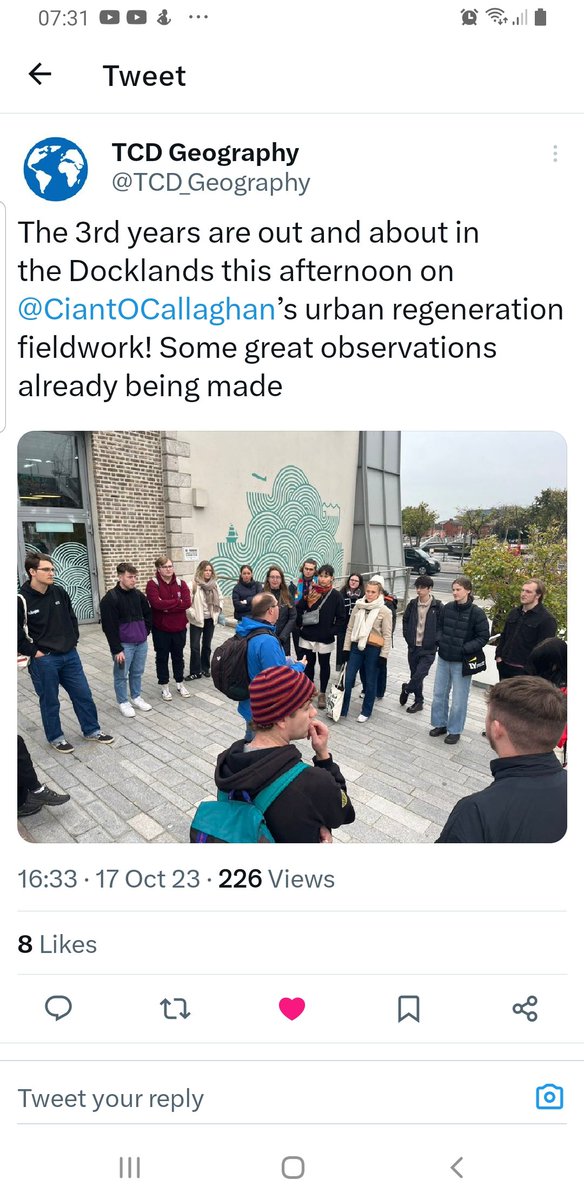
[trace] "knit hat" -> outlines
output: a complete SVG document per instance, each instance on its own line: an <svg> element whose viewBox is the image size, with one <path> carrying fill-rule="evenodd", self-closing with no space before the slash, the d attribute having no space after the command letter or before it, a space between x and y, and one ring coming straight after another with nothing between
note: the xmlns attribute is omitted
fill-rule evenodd
<svg viewBox="0 0 584 1200"><path fill-rule="evenodd" d="M263 670L249 683L249 694L253 723L262 726L269 726L295 712L311 699L315 691L313 682L307 678L303 672L297 671L286 665Z"/></svg>
<svg viewBox="0 0 584 1200"><path fill-rule="evenodd" d="M385 588L385 582L383 576L380 574L373 574L370 578L369 582L381 584L383 591Z"/></svg>

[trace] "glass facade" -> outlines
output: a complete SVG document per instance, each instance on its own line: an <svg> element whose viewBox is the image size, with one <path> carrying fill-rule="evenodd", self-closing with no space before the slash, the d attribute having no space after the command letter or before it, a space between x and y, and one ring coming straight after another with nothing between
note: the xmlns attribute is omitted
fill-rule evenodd
<svg viewBox="0 0 584 1200"><path fill-rule="evenodd" d="M384 576L386 585L402 599L406 594L409 572L403 565L400 476L400 433L396 431L362 431L359 436L359 452L355 496L353 540L351 563L353 569L362 573L380 571Z"/></svg>
<svg viewBox="0 0 584 1200"><path fill-rule="evenodd" d="M21 506L82 509L83 505L80 474L79 435L69 433L33 432L22 436L18 448L18 479L19 499Z"/></svg>
<svg viewBox="0 0 584 1200"><path fill-rule="evenodd" d="M97 578L85 454L84 435L80 433L35 431L22 436L18 449L19 532L19 578L25 579L24 561L26 554L34 550L51 556L55 565L55 582L65 588L70 595L75 613L80 621L96 620L98 601Z"/></svg>

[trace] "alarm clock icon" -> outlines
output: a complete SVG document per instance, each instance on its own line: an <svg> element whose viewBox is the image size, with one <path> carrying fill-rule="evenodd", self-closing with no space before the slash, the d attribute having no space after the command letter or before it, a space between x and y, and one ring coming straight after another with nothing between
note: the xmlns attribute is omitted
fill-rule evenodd
<svg viewBox="0 0 584 1200"><path fill-rule="evenodd" d="M476 25L477 21L478 10L474 9L461 9L462 15L462 24L469 26Z"/></svg>

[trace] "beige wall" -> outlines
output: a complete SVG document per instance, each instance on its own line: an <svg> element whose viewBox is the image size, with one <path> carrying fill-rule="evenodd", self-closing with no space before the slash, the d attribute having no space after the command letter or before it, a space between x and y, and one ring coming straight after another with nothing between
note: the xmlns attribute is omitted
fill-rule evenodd
<svg viewBox="0 0 584 1200"><path fill-rule="evenodd" d="M184 522L193 532L193 543L202 558L216 559L219 576L232 575L235 562L251 561L257 578L269 559L295 574L302 557L314 553L322 562L330 558L343 575L351 554L355 485L359 436L357 432L180 432L176 435L182 445L188 444L191 455L182 459L181 470L190 472L191 487L197 491L202 507L192 507L192 519ZM237 544L229 538L232 527L237 533ZM184 575L189 576L189 566L183 564Z"/></svg>

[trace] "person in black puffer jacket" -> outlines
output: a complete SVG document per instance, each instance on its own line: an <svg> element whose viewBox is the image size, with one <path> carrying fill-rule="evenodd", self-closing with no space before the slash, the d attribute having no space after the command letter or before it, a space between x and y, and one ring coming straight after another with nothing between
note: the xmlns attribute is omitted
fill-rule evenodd
<svg viewBox="0 0 584 1200"><path fill-rule="evenodd" d="M276 635L283 647L286 655L290 655L290 638L292 631L296 626L296 609L293 598L285 582L283 571L280 567L273 565L268 568L263 588L264 592L271 593L278 602L279 612L276 628Z"/></svg>
<svg viewBox="0 0 584 1200"><path fill-rule="evenodd" d="M247 616L251 616L251 602L254 596L260 593L263 589L261 583L253 579L253 571L252 567L246 564L240 568L240 573L238 582L233 589L232 596L235 617L238 621Z"/></svg>
<svg viewBox="0 0 584 1200"><path fill-rule="evenodd" d="M438 657L431 713L431 725L430 736L435 737L446 734L445 743L457 744L465 723L471 680L471 676L462 674L463 662L478 654L489 640L489 627L485 612L473 603L472 584L469 576L460 576L451 584L454 600L444 606L441 626L438 637Z"/></svg>

